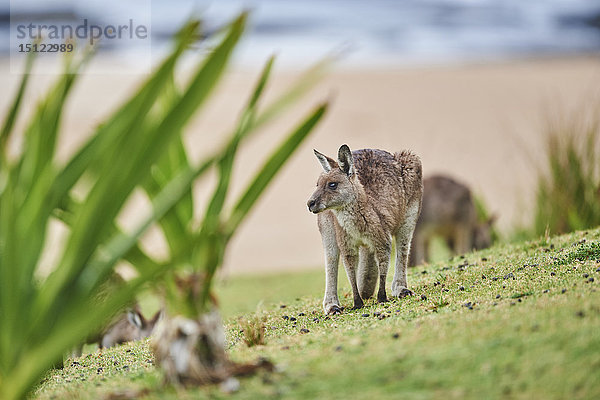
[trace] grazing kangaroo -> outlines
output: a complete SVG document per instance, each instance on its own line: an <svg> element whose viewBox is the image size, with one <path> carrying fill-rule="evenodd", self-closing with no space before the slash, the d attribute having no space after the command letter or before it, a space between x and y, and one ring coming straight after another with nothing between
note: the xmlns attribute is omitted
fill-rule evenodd
<svg viewBox="0 0 600 400"><path fill-rule="evenodd" d="M410 265L413 266L429 260L429 244L432 236L440 236L445 240L449 248L456 254L462 254L472 250L485 248L491 246L491 227L496 218L495 215L483 222L479 222L476 208L469 188L449 177L440 175L427 177L423 183L424 187L422 211L418 220L414 235L410 260Z"/></svg>
<svg viewBox="0 0 600 400"><path fill-rule="evenodd" d="M323 306L326 314L336 314L342 311L337 292L338 262L341 255L353 293L354 308L361 308L364 301L373 295L379 276L378 302L388 301L385 286L392 248L392 239L396 239L396 266L392 286L392 297L402 297L413 294L407 287L406 270L411 239L421 207L422 189L422 167L419 157L408 151L392 154L382 150L364 149L352 152L346 144L339 148L337 161L313 150L324 171L318 179L317 188L307 203L309 211L318 214L318 224L325 253L326 269L326 285Z"/></svg>
<svg viewBox="0 0 600 400"><path fill-rule="evenodd" d="M149 321L145 318L137 306L135 307L117 316L105 331L95 334L87 338L86 343L97 343L100 348L108 348L120 344L131 341L139 340L148 337L152 334L154 328L163 313L159 310ZM81 356L83 344L73 350L72 356L77 357Z"/></svg>

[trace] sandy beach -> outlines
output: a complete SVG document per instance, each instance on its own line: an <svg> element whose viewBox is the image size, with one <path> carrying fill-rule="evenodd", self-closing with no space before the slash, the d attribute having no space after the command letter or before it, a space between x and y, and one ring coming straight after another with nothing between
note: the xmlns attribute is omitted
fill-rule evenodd
<svg viewBox="0 0 600 400"><path fill-rule="evenodd" d="M396 151L409 148L421 156L425 174L447 173L468 184L499 217L498 223L501 232L508 232L518 221L527 221L531 212L532 185L535 175L534 164L543 154L542 130L549 116L566 114L597 100L600 87L600 58L580 57L576 58L516 61L491 64L369 69L333 69L321 83L289 113L266 129L244 147L236 167L233 197L241 192L261 161L291 128L318 102L329 99L331 105L325 118L281 172L234 239L226 260L225 273L246 273L269 270L286 270L321 266L322 250L315 217L306 210L306 201L313 190L320 168L312 152L313 147L326 154L335 155L340 144L346 143L353 149L370 147ZM140 81L141 76L89 74L81 77L68 104L60 144L60 155L62 159L84 141L92 130ZM230 131L257 75L257 71L232 70L225 78L209 107L196 117L188 127L186 139L192 159L197 160L217 147ZM8 60L0 61L0 107L3 117L20 76L10 73ZM272 99L297 76L297 72L276 70L267 99ZM34 76L28 95L27 108L32 109L36 97L47 87L51 76ZM147 205L138 193L133 198L121 220L127 227ZM150 252L159 255L164 252L157 232L149 232L143 243ZM198 204L205 204L207 184L199 184L195 189ZM53 227L51 248L60 244L60 234Z"/></svg>

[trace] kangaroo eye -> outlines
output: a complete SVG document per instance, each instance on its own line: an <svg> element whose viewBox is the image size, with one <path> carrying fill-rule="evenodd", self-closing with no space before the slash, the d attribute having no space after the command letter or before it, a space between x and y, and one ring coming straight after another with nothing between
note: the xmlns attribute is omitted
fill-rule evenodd
<svg viewBox="0 0 600 400"><path fill-rule="evenodd" d="M338 183L336 182L330 182L329 184L328 182L328 187L331 189L336 189L338 185Z"/></svg>

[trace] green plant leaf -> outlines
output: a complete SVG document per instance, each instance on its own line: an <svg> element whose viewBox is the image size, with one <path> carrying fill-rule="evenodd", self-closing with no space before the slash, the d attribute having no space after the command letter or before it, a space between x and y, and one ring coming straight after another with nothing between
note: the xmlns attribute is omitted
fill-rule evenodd
<svg viewBox="0 0 600 400"><path fill-rule="evenodd" d="M5 163L6 151L5 146L10 137L15 122L18 116L23 97L26 90L33 65L37 52L29 52L26 59L25 67L21 81L19 85L19 88L13 100L12 105L9 110L4 123L0 132L0 157L2 157L2 162Z"/></svg>
<svg viewBox="0 0 600 400"><path fill-rule="evenodd" d="M62 302L52 304L52 299L57 299L73 285L91 258L100 240L105 240L111 226L105 222L114 219L127 197L138 183L145 180L150 167L158 158L173 136L178 133L192 115L195 109L199 107L209 94L222 74L227 61L244 28L247 14L242 14L231 26L229 33L218 47L214 50L196 73L181 98L155 127L141 126L136 130L123 132L124 137L119 147L113 149L113 162L107 162L99 172L98 180L91 190L75 222L61 262L61 267L51 274L38 297L35 310L38 315L43 315ZM137 149L124 157L122 153L122 149ZM88 228L94 226L94 231ZM103 276L104 272L97 275Z"/></svg>
<svg viewBox="0 0 600 400"><path fill-rule="evenodd" d="M265 189L281 167L294 151L312 130L327 110L327 105L323 104L318 107L292 134L288 136L284 142L279 145L256 175L234 207L232 214L226 224L226 231L228 235L232 235Z"/></svg>

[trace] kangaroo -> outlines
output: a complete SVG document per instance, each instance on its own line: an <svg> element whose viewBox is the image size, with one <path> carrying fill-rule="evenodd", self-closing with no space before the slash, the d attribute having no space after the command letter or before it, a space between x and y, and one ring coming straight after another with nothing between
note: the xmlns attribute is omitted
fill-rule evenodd
<svg viewBox="0 0 600 400"><path fill-rule="evenodd" d="M424 180L424 186L422 210L415 229L410 260L410 265L413 266L429 260L429 243L432 237L437 235L443 238L454 254L462 254L472 250L485 248L491 246L491 227L496 218L495 215L483 222L479 222L476 209L471 192L468 187L447 176L437 175L429 177Z"/></svg>
<svg viewBox="0 0 600 400"><path fill-rule="evenodd" d="M341 255L352 289L354 309L362 308L363 301L373 296L379 276L378 302L388 302L385 286L392 248L392 239L396 239L396 264L392 287L392 296L400 298L412 294L407 285L406 269L412 236L421 207L422 191L422 168L420 158L409 151L392 154L383 150L365 149L352 152L346 144L339 148L337 162L314 149L314 152L324 171L318 179L316 190L307 202L308 210L316 214L325 254L326 270L325 291L323 307L326 314L338 314L342 312L337 292L338 263Z"/></svg>
<svg viewBox="0 0 600 400"><path fill-rule="evenodd" d="M147 320L136 306L133 310L129 310L125 314L120 316L114 324L113 323L103 335L100 348L108 348L120 344L131 341L139 340L150 336L162 314L161 311L157 311L151 319Z"/></svg>
<svg viewBox="0 0 600 400"><path fill-rule="evenodd" d="M126 342L138 340L148 337L152 334L154 328L163 313L159 311L149 320L147 320L137 306L117 316L109 326L102 332L87 338L86 343L97 343L100 348L109 348ZM77 357L81 356L83 344L73 350L72 356Z"/></svg>

